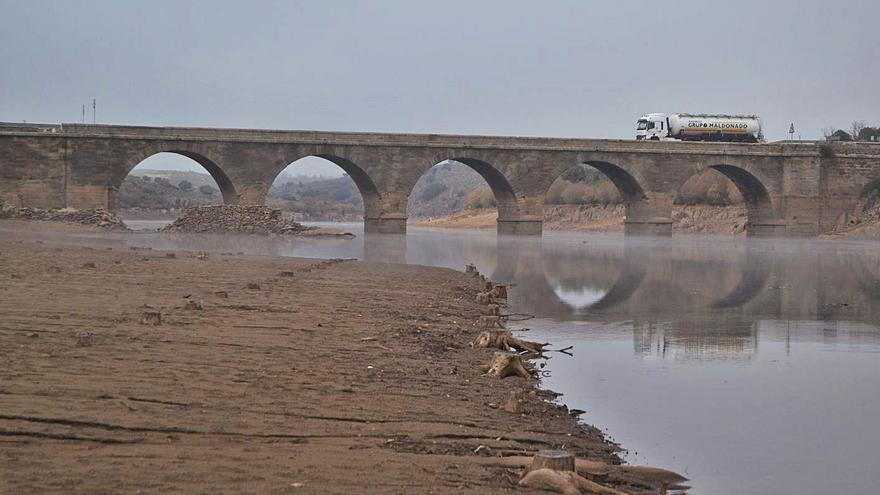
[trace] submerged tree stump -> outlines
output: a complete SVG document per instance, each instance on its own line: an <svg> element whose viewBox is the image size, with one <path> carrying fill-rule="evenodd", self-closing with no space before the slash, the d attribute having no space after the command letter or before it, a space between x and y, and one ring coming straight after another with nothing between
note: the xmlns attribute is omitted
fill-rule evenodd
<svg viewBox="0 0 880 495"><path fill-rule="evenodd" d="M144 310L141 317L140 323L145 325L156 326L161 325L162 321L161 312L156 310Z"/></svg>

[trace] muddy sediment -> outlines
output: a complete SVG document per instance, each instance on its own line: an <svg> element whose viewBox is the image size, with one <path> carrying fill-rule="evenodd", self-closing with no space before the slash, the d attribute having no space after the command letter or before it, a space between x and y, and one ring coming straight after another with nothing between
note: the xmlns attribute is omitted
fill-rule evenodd
<svg viewBox="0 0 880 495"><path fill-rule="evenodd" d="M325 261L252 256L177 254L124 248L108 250L0 240L0 347L6 350L0 370L0 493L184 492L235 493L465 493L533 492L517 486L517 470L490 461L504 456L529 455L540 449L564 448L581 457L617 464L616 448L594 428L580 425L566 408L549 403L532 378L498 378L480 372L494 352L469 346L480 331L474 324L481 314L475 300L483 284L471 275L444 269L335 260ZM515 413L503 406L512 392L518 397ZM630 493L648 493L644 487L624 486Z"/></svg>

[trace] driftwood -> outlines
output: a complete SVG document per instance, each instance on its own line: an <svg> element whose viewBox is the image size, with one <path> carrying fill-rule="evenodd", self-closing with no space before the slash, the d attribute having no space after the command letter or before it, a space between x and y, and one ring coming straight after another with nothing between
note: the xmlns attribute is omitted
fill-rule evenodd
<svg viewBox="0 0 880 495"><path fill-rule="evenodd" d="M519 355L507 352L496 352L489 364L482 367L487 374L501 378L505 378L509 376L516 376L524 378L533 378L532 373L523 362Z"/></svg>
<svg viewBox="0 0 880 495"><path fill-rule="evenodd" d="M546 468L542 468L528 472L519 482L520 485L526 487L553 491L566 495L596 494L603 495L629 495L625 492L608 487L599 484L582 477L575 472L571 471L558 471Z"/></svg>
<svg viewBox="0 0 880 495"><path fill-rule="evenodd" d="M600 461L584 459L575 459L575 471L580 475L588 477L605 477L619 479L634 484L643 485L658 489L660 494L665 494L668 489L689 479L677 473L664 469L645 466L611 465ZM526 467L531 465L533 458L524 456L509 456L500 460L501 465L512 467Z"/></svg>
<svg viewBox="0 0 880 495"><path fill-rule="evenodd" d="M535 342L527 341L514 337L510 331L504 330L500 331L484 331L479 334L471 346L478 348L489 348L505 350L513 349L520 352L524 352L533 353L539 355L543 353L547 344L543 344Z"/></svg>

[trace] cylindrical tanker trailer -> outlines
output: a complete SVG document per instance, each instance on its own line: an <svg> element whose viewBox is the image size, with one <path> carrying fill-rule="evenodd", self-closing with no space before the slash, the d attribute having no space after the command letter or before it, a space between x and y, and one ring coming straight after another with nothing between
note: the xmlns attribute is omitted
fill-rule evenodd
<svg viewBox="0 0 880 495"><path fill-rule="evenodd" d="M671 114L653 113L642 116L637 122L636 140L669 140L702 141L755 142L763 141L762 126L761 119L756 115L680 114Z"/></svg>

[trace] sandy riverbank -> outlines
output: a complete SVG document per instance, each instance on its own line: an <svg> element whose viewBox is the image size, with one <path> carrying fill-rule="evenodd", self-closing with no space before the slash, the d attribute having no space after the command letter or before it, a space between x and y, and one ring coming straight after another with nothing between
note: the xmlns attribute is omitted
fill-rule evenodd
<svg viewBox="0 0 880 495"><path fill-rule="evenodd" d="M479 368L493 353L467 346L475 335L477 279L451 270L400 265L212 254L201 260L194 254L116 248L111 250L0 240L0 348L4 349L0 375L0 492L9 493L194 493L496 493L515 489L516 471L476 459L562 446L583 456L615 462L614 449L596 429L577 425L567 411L528 394L525 414L513 415L497 407L510 389L533 389L533 382L518 378L498 379L482 375ZM146 304L162 312L162 326L147 326L138 322ZM89 332L90 346L77 345L79 332ZM187 309L188 301L196 301L204 309Z"/></svg>

